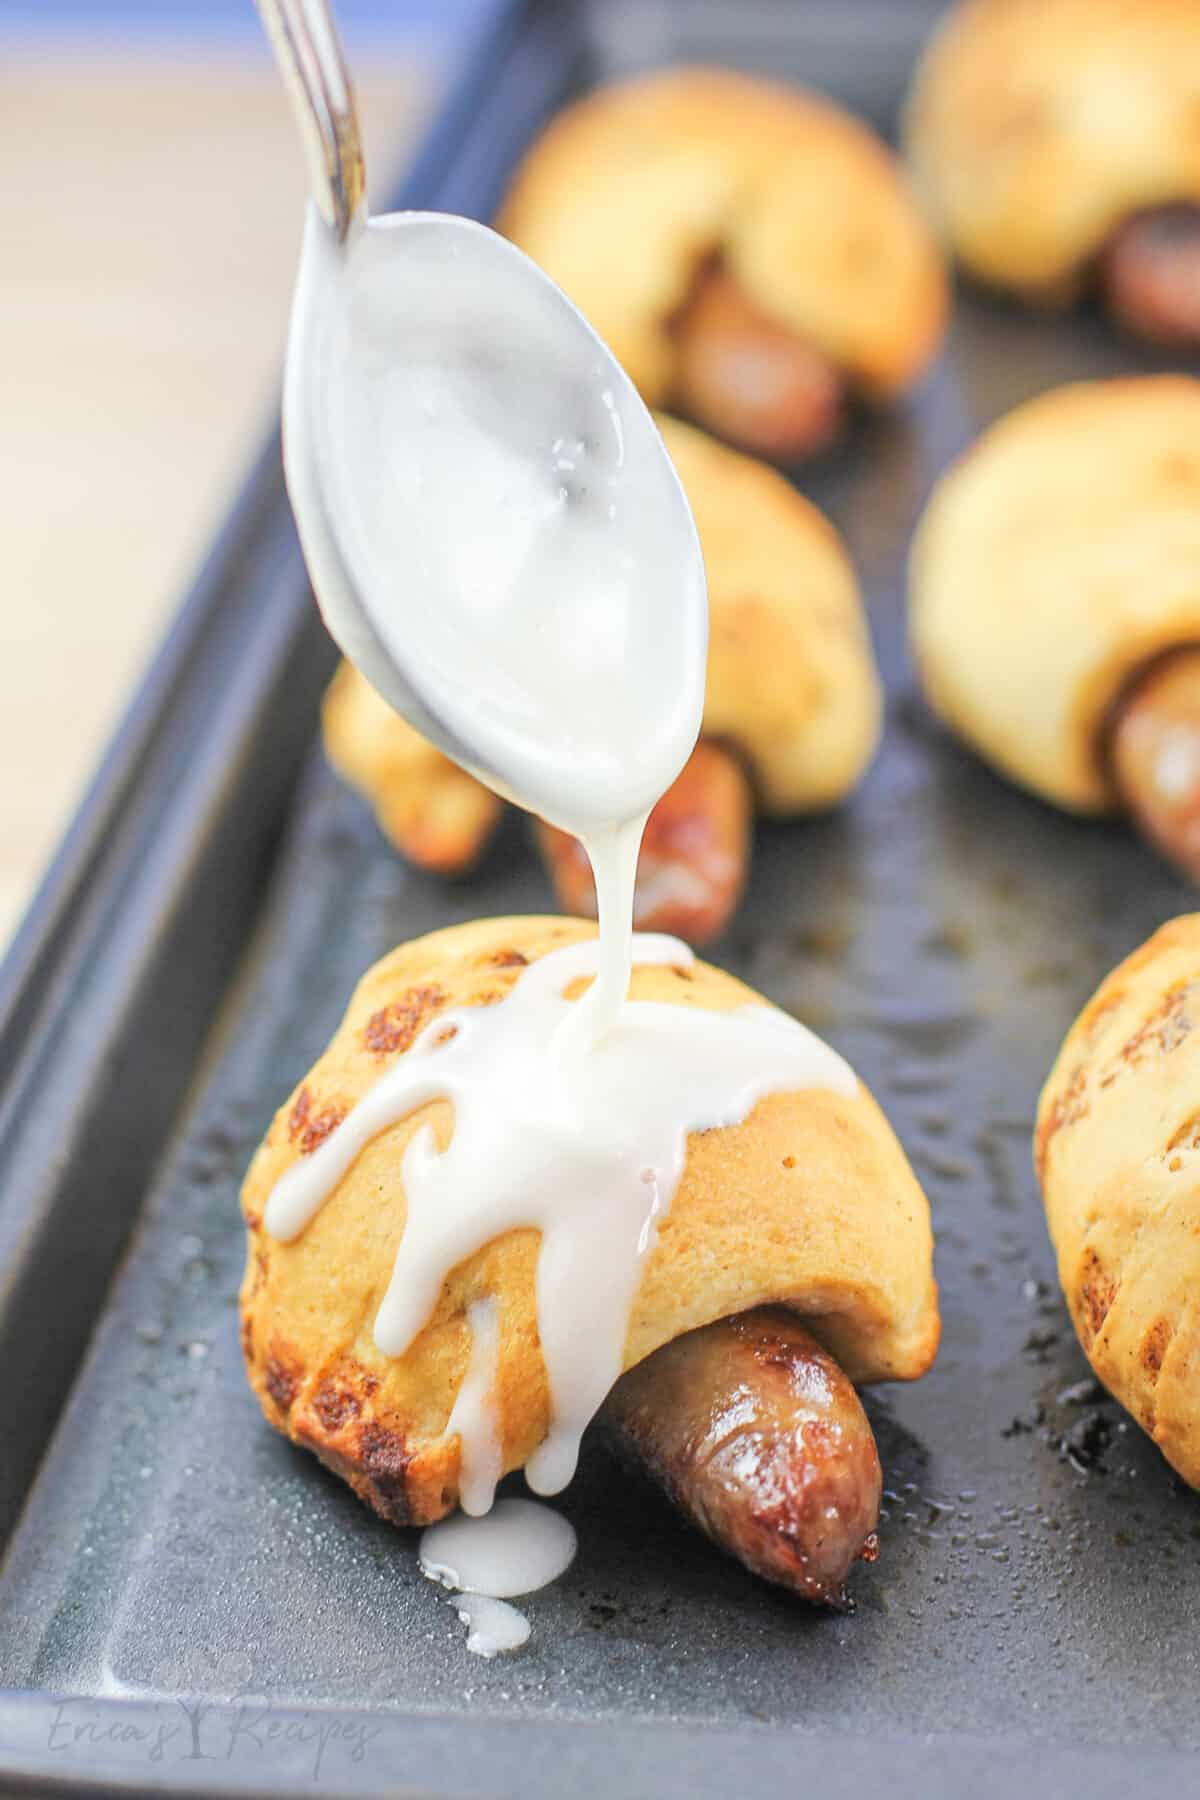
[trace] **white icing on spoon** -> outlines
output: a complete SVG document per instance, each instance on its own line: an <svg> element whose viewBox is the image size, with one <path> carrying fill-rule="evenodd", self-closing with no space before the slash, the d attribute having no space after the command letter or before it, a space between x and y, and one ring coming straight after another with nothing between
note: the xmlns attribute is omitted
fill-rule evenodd
<svg viewBox="0 0 1200 1800"><path fill-rule="evenodd" d="M657 428L624 371L564 293L517 248L481 224L443 214L403 213L359 221L340 245L314 211L309 216L291 323L284 421L289 488L317 597L333 634L381 692L433 739L500 792L569 830L601 830L644 815L682 767L699 729L707 642L707 608L702 559L688 505Z"/></svg>
<svg viewBox="0 0 1200 1800"><path fill-rule="evenodd" d="M525 1468L531 1488L546 1495L562 1489L574 1473L581 1435L621 1371L630 1307L659 1221L670 1207L684 1164L689 1133L738 1123L770 1092L819 1088L852 1094L857 1081L845 1061L797 1022L768 1005L751 1004L726 1013L659 1002L625 1002L613 1027L583 1056L569 1038L575 1007L563 990L597 970L601 950L594 938L550 953L526 968L502 1002L440 1013L315 1151L288 1167L267 1200L264 1226L276 1239L293 1240L326 1202L368 1142L430 1101L449 1100L455 1109L453 1136L443 1152L426 1126L409 1141L401 1167L408 1214L390 1283L375 1322L375 1343L386 1355L401 1356L428 1322L448 1273L494 1238L530 1226L542 1232L537 1277L537 1323L551 1397L551 1430ZM671 937L638 936L638 962L688 966L692 952ZM487 1462L487 1446L463 1436L467 1468Z"/></svg>
<svg viewBox="0 0 1200 1800"><path fill-rule="evenodd" d="M657 429L627 376L573 305L522 252L480 224L443 215L400 214L355 221L340 244L314 209L310 213L292 316L282 421L288 485L316 597L332 634L382 694L421 731L498 792L582 839L594 866L606 954L594 996L575 1024L581 1043L611 1025L628 986L632 897L638 846L647 813L684 765L697 739L703 705L708 619L703 565L690 509Z"/></svg>

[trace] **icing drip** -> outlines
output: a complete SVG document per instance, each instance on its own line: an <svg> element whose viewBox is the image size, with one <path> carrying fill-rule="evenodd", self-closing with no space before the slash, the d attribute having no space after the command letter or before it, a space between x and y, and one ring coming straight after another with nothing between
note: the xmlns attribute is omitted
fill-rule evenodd
<svg viewBox="0 0 1200 1800"><path fill-rule="evenodd" d="M459 1436L461 1445L460 1506L465 1513L478 1517L491 1509L502 1470L502 1448L494 1391L499 1345L499 1324L497 1302L490 1297L472 1304L467 1315L471 1338L471 1357L466 1376L461 1385L445 1429L445 1437Z"/></svg>
<svg viewBox="0 0 1200 1800"><path fill-rule="evenodd" d="M460 1590L450 1603L468 1629L467 1650L488 1657L523 1646L530 1634L530 1623L522 1612L507 1603L508 1598L533 1592L551 1583L570 1566L576 1551L576 1534L568 1522L545 1505L524 1499L506 1499L497 1503L484 1517L453 1516L427 1529L421 1538L420 1560L423 1573L444 1586Z"/></svg>

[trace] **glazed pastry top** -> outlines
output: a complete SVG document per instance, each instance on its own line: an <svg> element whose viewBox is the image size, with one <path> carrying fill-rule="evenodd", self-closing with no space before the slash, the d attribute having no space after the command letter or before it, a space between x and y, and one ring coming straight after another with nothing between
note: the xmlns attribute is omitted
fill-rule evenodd
<svg viewBox="0 0 1200 1800"><path fill-rule="evenodd" d="M457 1442L442 1435L469 1360L467 1310L492 1294L500 1312L496 1390L505 1468L523 1465L545 1437L551 1414L536 1322L537 1231L514 1228L467 1257L447 1278L429 1321L402 1356L383 1355L372 1333L407 1219L401 1156L426 1123L443 1142L450 1123L445 1102L430 1102L371 1139L300 1236L282 1243L264 1229L265 1203L288 1167L320 1146L430 1023L449 1008L500 1003L528 965L551 950L595 936L593 926L566 920L518 918L450 928L397 950L363 978L334 1042L277 1115L249 1171L242 1199L251 1235L242 1310L248 1367L269 1417L295 1439L317 1449L390 1516L434 1518L454 1503L459 1477ZM692 1327L771 1301L787 1301L806 1316L852 1378L914 1378L930 1364L939 1334L927 1203L882 1115L861 1085L849 1093L821 1087L769 1095L740 1123L692 1136L676 1195L646 1260L630 1314L624 1356L626 1367ZM726 1012L757 998L737 980L698 963L635 969L631 996Z"/></svg>

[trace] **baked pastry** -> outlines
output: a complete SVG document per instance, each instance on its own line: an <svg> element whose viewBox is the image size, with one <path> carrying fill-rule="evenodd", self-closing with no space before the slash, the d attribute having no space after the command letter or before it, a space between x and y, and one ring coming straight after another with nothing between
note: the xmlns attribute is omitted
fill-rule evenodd
<svg viewBox="0 0 1200 1800"><path fill-rule="evenodd" d="M322 709L322 737L328 759L340 776L371 800L381 830L409 860L421 867L448 874L470 867L482 852L501 817L502 804L497 796L435 748L389 705L351 663L342 662L326 694Z"/></svg>
<svg viewBox="0 0 1200 1800"><path fill-rule="evenodd" d="M1200 382L1181 375L1076 384L1045 394L1015 410L984 434L938 484L918 529L910 562L910 635L920 677L933 710L1005 774L1067 810L1093 815L1128 808L1145 833L1200 879L1200 671L1194 648L1200 641Z"/></svg>
<svg viewBox="0 0 1200 1800"><path fill-rule="evenodd" d="M724 928L745 886L753 812L790 816L833 806L857 784L878 743L882 709L881 689L853 569L833 527L773 469L728 449L692 427L662 416L659 424L693 509L706 564L710 607L710 645L702 741L687 767L653 812L644 842L635 907L637 925L704 943ZM385 833L416 860L443 869L469 866L494 824L499 802L396 718L360 677L344 668L328 694L323 719L326 747L335 766L372 800ZM595 916L591 871L581 846L561 832L540 825L539 838L564 909Z"/></svg>
<svg viewBox="0 0 1200 1800"><path fill-rule="evenodd" d="M683 412L749 451L784 459L807 454L836 434L850 392L884 402L913 384L933 356L944 332L948 299L942 261L895 158L863 123L816 94L716 69L682 68L605 88L569 107L554 120L523 160L496 223L565 289L617 355L650 404Z"/></svg>
<svg viewBox="0 0 1200 1800"><path fill-rule="evenodd" d="M1081 1345L1100 1379L1141 1424L1184 1480L1200 1488L1200 1029L1200 915L1190 914L1169 922L1107 977L1071 1028L1042 1094L1037 1121L1036 1160L1062 1284Z"/></svg>
<svg viewBox="0 0 1200 1800"><path fill-rule="evenodd" d="M651 815L639 868L635 915L639 928L670 931L698 944L708 941L727 924L744 886L749 860L749 826L756 808L772 816L795 816L829 807L844 798L861 777L878 743L883 702L855 577L839 537L823 516L777 472L665 416L658 421L694 512L706 564L710 607L710 639L702 740L688 766ZM590 869L581 845L542 824L538 833L564 909L595 916Z"/></svg>
<svg viewBox="0 0 1200 1800"><path fill-rule="evenodd" d="M576 920L527 918L484 921L440 931L394 951L365 975L330 1046L278 1112L248 1171L242 1197L249 1256L241 1296L243 1345L249 1377L270 1423L342 1475L362 1498L395 1524L422 1524L446 1514L460 1497L460 1442L445 1429L469 1359L468 1307L488 1294L500 1311L494 1384L500 1457L505 1470L523 1467L547 1434L551 1405L537 1327L535 1284L539 1233L525 1229L506 1232L453 1268L426 1324L403 1355L389 1358L376 1347L372 1327L406 1224L401 1152L423 1125L432 1121L445 1140L451 1115L444 1100L425 1105L370 1140L299 1237L281 1243L263 1227L266 1201L285 1170L322 1143L441 1013L503 1001L530 965L549 952L594 936L594 928ZM933 1360L939 1329L927 1202L882 1114L861 1084L853 1094L819 1089L769 1094L742 1123L693 1135L679 1186L645 1263L630 1314L623 1363L630 1368L685 1334L766 1303L783 1303L803 1319L850 1379L916 1379ZM630 995L721 1013L757 998L733 977L696 963L636 967ZM846 1453L861 1467L861 1448L848 1428ZM811 1363L809 1352L792 1343L787 1354Z"/></svg>
<svg viewBox="0 0 1200 1800"><path fill-rule="evenodd" d="M1117 319L1144 335L1175 344L1200 342L1200 141L1195 124L1200 95L1200 39L1193 0L964 0L939 26L918 68L907 108L906 138L911 165L933 216L964 266L981 279L1033 300L1064 304L1094 282Z"/></svg>

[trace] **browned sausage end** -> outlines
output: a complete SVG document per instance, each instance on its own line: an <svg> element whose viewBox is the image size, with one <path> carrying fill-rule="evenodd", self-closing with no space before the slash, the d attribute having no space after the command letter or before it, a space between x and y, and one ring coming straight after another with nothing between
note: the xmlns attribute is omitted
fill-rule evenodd
<svg viewBox="0 0 1200 1800"><path fill-rule="evenodd" d="M1123 222L1111 235L1097 262L1098 281L1108 309L1119 324L1139 335L1168 347L1189 348L1200 345L1200 205L1182 201L1140 211Z"/></svg>
<svg viewBox="0 0 1200 1800"><path fill-rule="evenodd" d="M1158 660L1131 686L1118 705L1110 726L1108 750L1113 776L1122 799L1142 834L1194 881L1200 885L1200 647L1185 647Z"/></svg>
<svg viewBox="0 0 1200 1800"><path fill-rule="evenodd" d="M845 380L831 358L756 307L727 272L717 266L702 274L677 325L678 364L674 402L695 421L754 454L785 461L798 460L827 446L838 434L846 414Z"/></svg>
<svg viewBox="0 0 1200 1800"><path fill-rule="evenodd" d="M789 1312L766 1307L694 1331L667 1345L625 1375L611 1394L602 1415L623 1449L649 1472L692 1523L753 1572L812 1603L837 1607L845 1604L845 1580L856 1559L875 1560L882 1476L874 1437L856 1391L840 1367Z"/></svg>
<svg viewBox="0 0 1200 1800"><path fill-rule="evenodd" d="M750 851L753 799L747 775L738 759L719 744L701 740L678 778L650 814L640 851L633 915L637 929L670 933L698 946L720 934L734 912L744 887ZM596 901L591 869L582 846L567 834L539 821L538 841L553 878L561 909L580 916L596 917Z"/></svg>

